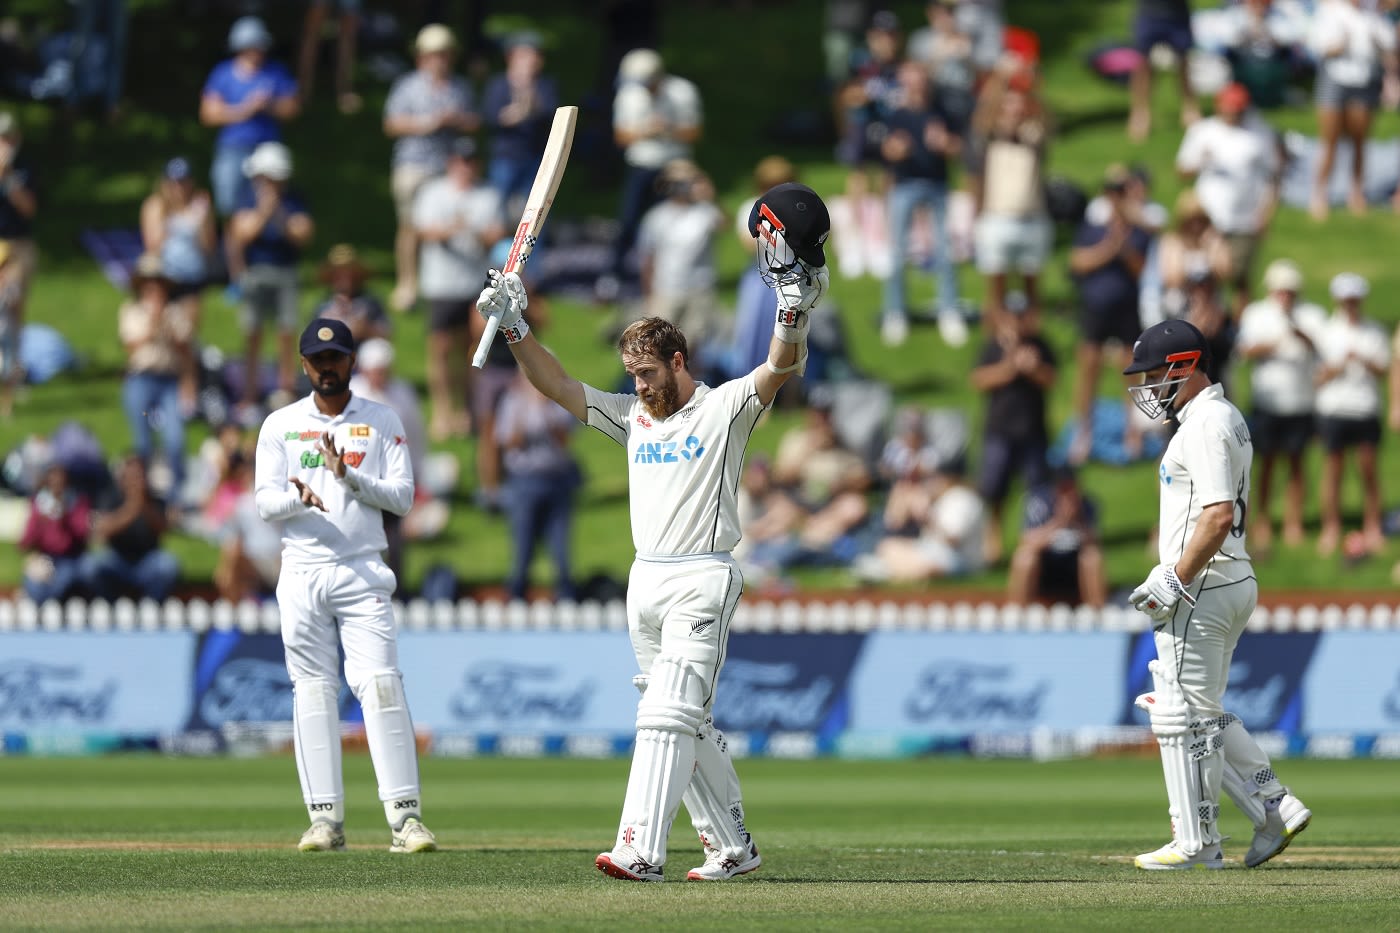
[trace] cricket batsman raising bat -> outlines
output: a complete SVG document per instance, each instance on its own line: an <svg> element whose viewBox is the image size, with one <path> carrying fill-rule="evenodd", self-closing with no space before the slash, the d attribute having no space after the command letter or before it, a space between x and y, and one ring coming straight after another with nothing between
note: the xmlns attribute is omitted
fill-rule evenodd
<svg viewBox="0 0 1400 933"><path fill-rule="evenodd" d="M530 192L507 259L501 273L517 273L531 255L556 194L569 156L579 109L573 105L557 108L540 166ZM480 369L484 365L501 322L500 315L489 317L472 362L473 367Z"/></svg>
<svg viewBox="0 0 1400 933"><path fill-rule="evenodd" d="M741 538L736 495L747 441L759 417L771 406L781 386L806 363L809 315L829 286L823 245L831 227L826 207L811 188L789 183L770 190L754 206L747 227L757 241L760 270L777 295L775 327L767 361L749 374L712 388L691 375L687 339L673 323L654 317L636 321L624 330L618 345L624 369L634 382L636 394L609 394L569 377L557 359L536 342L522 316L528 301L518 274L492 271L477 310L497 322L522 370L536 389L626 449L635 558L626 592L629 630L640 673L633 680L643 695L637 709L635 749L614 847L595 858L596 868L615 878L661 882L670 828L682 799L705 849L705 863L687 872L688 880L724 880L758 869L762 859L745 823L742 795L726 742L710 716L730 626L744 581L731 552Z"/></svg>

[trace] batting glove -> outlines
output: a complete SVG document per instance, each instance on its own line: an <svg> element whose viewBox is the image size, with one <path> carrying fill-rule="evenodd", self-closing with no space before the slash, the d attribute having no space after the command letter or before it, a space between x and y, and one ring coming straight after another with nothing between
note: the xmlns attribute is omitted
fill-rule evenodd
<svg viewBox="0 0 1400 933"><path fill-rule="evenodd" d="M784 311L805 314L813 309L820 301L829 287L829 274L826 266L813 268L802 262L802 267L806 274L801 280L778 285L779 323L783 324L782 315Z"/></svg>
<svg viewBox="0 0 1400 933"><path fill-rule="evenodd" d="M1154 621L1164 621L1172 615L1179 600L1183 600L1189 605L1195 607L1195 602L1179 579L1173 566L1159 563L1149 574L1146 580L1130 594L1129 601L1134 608L1146 614Z"/></svg>
<svg viewBox="0 0 1400 933"><path fill-rule="evenodd" d="M516 271L503 274L494 269L488 271L488 285L480 294L477 300L477 311L488 320L494 314L499 314L499 332L509 344L517 343L530 331L522 315L528 306L528 297L522 281Z"/></svg>

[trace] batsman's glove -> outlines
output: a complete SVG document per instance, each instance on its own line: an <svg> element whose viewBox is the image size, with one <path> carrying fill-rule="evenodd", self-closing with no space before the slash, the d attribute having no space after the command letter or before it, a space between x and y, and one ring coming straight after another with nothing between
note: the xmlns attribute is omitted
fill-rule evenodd
<svg viewBox="0 0 1400 933"><path fill-rule="evenodd" d="M1178 602L1183 600L1190 606L1195 606L1195 599L1189 594L1177 575L1173 565L1160 564L1153 568L1145 581L1130 593L1129 601L1134 608L1146 614L1154 621L1164 621L1172 615Z"/></svg>
<svg viewBox="0 0 1400 933"><path fill-rule="evenodd" d="M523 316L528 306L528 297L522 281L516 272L502 274L494 269L488 271L488 284L481 292L477 300L477 310L485 318L489 319L493 313L499 313L499 332L509 344L518 343L530 330Z"/></svg>

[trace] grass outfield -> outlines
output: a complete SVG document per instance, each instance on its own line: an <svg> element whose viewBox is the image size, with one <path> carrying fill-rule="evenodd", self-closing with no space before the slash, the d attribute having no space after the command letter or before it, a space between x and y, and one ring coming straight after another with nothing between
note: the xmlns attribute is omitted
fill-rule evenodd
<svg viewBox="0 0 1400 933"><path fill-rule="evenodd" d="M1260 870L1241 867L1250 827L1226 804L1226 871L1148 874L1133 869L1130 857L1165 840L1165 806L1158 764L1145 759L1034 763L951 759L885 762L751 760L741 763L751 824L766 860L761 870L719 891L703 884L633 885L606 878L591 867L594 855L608 846L628 768L623 760L423 760L427 815L443 851L418 857L391 856L367 757L347 756L349 853L311 856L293 849L304 820L289 757L258 759L10 759L0 764L0 912L6 929L402 928L711 929L726 921L759 930L862 929L1120 929L1158 924L1189 907L1193 921L1231 930L1395 929L1400 912L1400 851L1393 822L1400 761L1287 761L1282 769L1317 814L1312 826L1291 849ZM668 872L674 879L700 860L698 844L681 816Z"/></svg>

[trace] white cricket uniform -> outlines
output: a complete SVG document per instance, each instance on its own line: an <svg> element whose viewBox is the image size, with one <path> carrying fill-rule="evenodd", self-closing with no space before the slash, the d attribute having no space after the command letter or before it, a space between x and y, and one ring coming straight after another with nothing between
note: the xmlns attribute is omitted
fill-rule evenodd
<svg viewBox="0 0 1400 933"><path fill-rule="evenodd" d="M1297 302L1290 314L1270 295L1246 306L1241 317L1236 349L1242 352L1258 347L1271 347L1269 354L1255 360L1252 365L1251 394L1255 410L1279 416L1305 416L1313 413L1315 367L1317 356L1315 345L1326 321L1326 313L1316 304Z"/></svg>
<svg viewBox="0 0 1400 933"><path fill-rule="evenodd" d="M700 383L686 405L663 421L652 418L635 395L608 394L586 385L587 423L625 447L628 456L632 530L637 556L630 573L627 600L629 633L640 669L649 683L638 709L638 738L615 847L632 846L653 865L664 864L670 826L682 795L693 826L706 846L740 862L747 858L752 841L745 827L741 789L725 740L710 718L717 680L724 661L730 624L742 591L743 575L731 552L739 542L738 491L746 443L766 406L760 402L752 374L712 388Z"/></svg>
<svg viewBox="0 0 1400 933"><path fill-rule="evenodd" d="M414 481L402 420L390 407L352 395L344 411L333 417L318 411L312 394L269 414L260 429L255 458L255 500L261 518L280 526L283 548L282 568L276 592L288 671L294 685L297 755L307 804L327 804L343 799L339 767L338 710L316 703L314 724L303 723L312 686L339 685L339 645L344 647L346 680L365 708L365 721L383 801L418 796L416 757L403 761L402 738L377 735L382 727L405 730L412 753L411 724L397 713L403 688L386 703L382 678L398 684L396 625L390 603L397 579L379 555L387 547L382 511L405 515L413 503ZM325 467L317 443L330 430L348 468L342 480ZM295 475L319 496L327 511L305 506L288 478ZM381 705L391 708L393 722L374 714Z"/></svg>
<svg viewBox="0 0 1400 933"><path fill-rule="evenodd" d="M1257 580L1245 546L1253 449L1248 426L1238 409L1226 399L1219 383L1202 390L1176 413L1180 426L1167 446L1159 470L1159 562L1174 566L1181 557L1205 506L1221 502L1233 502L1233 524L1218 552L1186 588L1195 600L1194 608L1182 599L1169 619L1157 624L1154 638L1159 659L1173 666L1193 719L1217 719L1222 732L1225 762L1267 797L1282 792L1267 757L1239 720L1222 708L1233 653L1257 602Z"/></svg>

